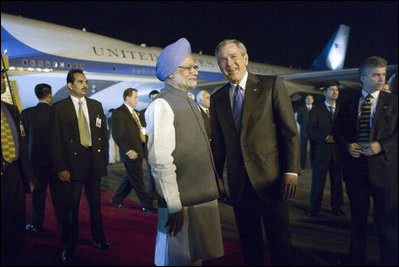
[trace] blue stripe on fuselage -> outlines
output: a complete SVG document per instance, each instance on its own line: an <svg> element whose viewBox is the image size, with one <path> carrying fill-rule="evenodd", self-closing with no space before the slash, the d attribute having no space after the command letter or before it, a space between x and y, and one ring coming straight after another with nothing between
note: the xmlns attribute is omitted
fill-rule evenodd
<svg viewBox="0 0 399 267"><path fill-rule="evenodd" d="M6 48L9 59L9 65L13 67L34 68L49 68L60 71L67 71L73 68L80 68L88 72L102 74L125 75L132 75L144 77L155 77L155 67L151 66L132 64L127 64L104 62L86 60L82 60L64 57L48 54L34 49L23 43L18 40L2 27L1 28L1 48L3 52ZM198 80L209 81L216 81L225 79L222 73L199 71ZM42 66L38 66L39 61L42 61ZM35 64L31 64L31 60L35 60ZM57 67L53 66L55 61L57 63ZM65 67L60 67L62 62Z"/></svg>

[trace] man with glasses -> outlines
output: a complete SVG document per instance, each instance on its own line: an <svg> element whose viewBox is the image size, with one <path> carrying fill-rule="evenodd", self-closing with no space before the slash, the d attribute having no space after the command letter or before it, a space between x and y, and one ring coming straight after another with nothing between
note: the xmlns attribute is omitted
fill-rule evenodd
<svg viewBox="0 0 399 267"><path fill-rule="evenodd" d="M219 197L211 151L200 110L195 102L188 97L187 91L193 89L197 86L198 67L194 62L191 52L190 44L184 37L163 49L157 61L156 68L156 75L160 80L165 82L165 89L151 102L146 111L145 116L147 124L148 143L148 158L154 178L158 195L158 223L155 253L155 265L159 266L172 265L195 265L202 264L202 260L223 256L223 247L217 198Z"/></svg>

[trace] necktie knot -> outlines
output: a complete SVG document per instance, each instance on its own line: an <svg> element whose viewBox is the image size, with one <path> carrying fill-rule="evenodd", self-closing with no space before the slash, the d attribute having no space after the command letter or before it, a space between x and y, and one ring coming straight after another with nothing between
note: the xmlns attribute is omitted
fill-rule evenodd
<svg viewBox="0 0 399 267"><path fill-rule="evenodd" d="M370 94L368 94L365 99L365 104L371 104L373 99L373 96Z"/></svg>

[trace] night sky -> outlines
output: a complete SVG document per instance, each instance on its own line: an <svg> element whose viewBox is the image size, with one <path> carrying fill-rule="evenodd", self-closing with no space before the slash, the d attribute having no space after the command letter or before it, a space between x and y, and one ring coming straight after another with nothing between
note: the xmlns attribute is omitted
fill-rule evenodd
<svg viewBox="0 0 399 267"><path fill-rule="evenodd" d="M381 56L387 59L389 64L397 64L398 52L398 3L394 1L334 2L330 1L310 2L304 1L300 2L280 1L265 2L259 1L218 1L159 1L126 2L82 1L55 2L47 1L2 1L1 12L44 21L79 29L86 28L87 31L115 38L136 44L145 43L149 46L163 47L185 36L190 42L194 53L201 51L205 54L213 55L216 45L222 40L228 38L240 39L247 47L250 61L308 69L340 24L345 24L351 27L348 48L344 68L358 67L364 58L373 55Z"/></svg>

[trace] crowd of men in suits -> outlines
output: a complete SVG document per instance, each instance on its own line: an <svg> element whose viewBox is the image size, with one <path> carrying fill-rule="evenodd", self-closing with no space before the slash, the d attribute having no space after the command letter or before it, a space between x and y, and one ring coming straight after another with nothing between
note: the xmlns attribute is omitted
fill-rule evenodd
<svg viewBox="0 0 399 267"><path fill-rule="evenodd" d="M215 55L221 71L229 81L212 93L201 91L197 96L197 104L188 95L188 90L195 88L198 69L191 54L191 46L184 37L163 49L156 66L156 76L165 83L165 87L142 113L134 109L137 104L137 89L127 88L123 96L124 103L112 113L112 133L127 172L111 202L124 209L123 199L134 188L145 212L158 214L157 240L154 261L156 265L180 265L201 264L203 259L219 257L223 254L217 199L226 195L222 176L226 168L230 196L246 265L264 265L262 231L262 224L269 241L272 265L295 265L289 220L288 202L297 192L300 167L305 168L306 160L301 160L300 137L296 125L293 108L282 79L278 77L255 75L247 71L248 53L243 43L234 39L223 40L216 48ZM51 85L39 83L34 90L40 102L37 106L23 110L21 117L16 107L2 101L1 220L2 264L18 264L22 251L25 230L36 232L43 231L44 205L48 183L58 223L62 231L62 262L70 262L78 245L79 205L83 185L90 212L90 221L94 247L107 250L113 246L106 239L103 228L100 201L101 178L107 174L109 151L107 123L101 103L86 97L88 82L82 70L74 69L67 74L67 84L70 96L52 105ZM380 240L381 264L397 264L397 242L390 240L396 222L391 220L392 215L397 215L397 98L383 91L387 62L381 57L368 57L360 67L360 79L364 89L340 102L338 98L339 92L337 83L324 84L325 102L312 109L306 116L306 133L313 144L312 169L311 209L305 215L314 216L320 208L327 173L329 170L332 187L331 207L336 216L344 216L340 207L343 201L341 178L345 179L351 214L351 238L348 254L341 263L355 265L364 262L367 237L367 219L370 195L375 199L376 217ZM154 208L152 195L145 192L142 165L144 159L148 160L150 192L157 191L158 210ZM25 192L32 192L32 221L25 227ZM5 91L5 73L2 69L2 95Z"/></svg>

